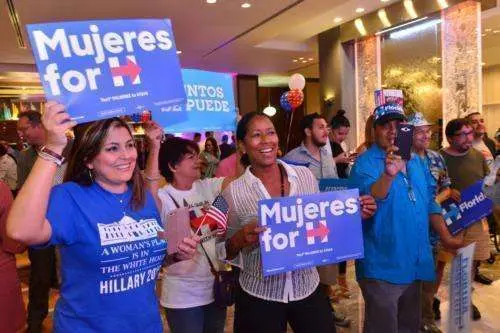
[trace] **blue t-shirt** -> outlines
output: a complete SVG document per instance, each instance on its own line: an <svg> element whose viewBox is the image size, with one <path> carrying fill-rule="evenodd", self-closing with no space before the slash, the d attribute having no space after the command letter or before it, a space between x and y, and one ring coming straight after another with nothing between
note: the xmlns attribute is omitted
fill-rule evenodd
<svg viewBox="0 0 500 333"><path fill-rule="evenodd" d="M434 266L429 239L429 214L440 213L440 207L434 202L435 181L421 159L414 155L407 163L407 177L401 172L397 174L391 185L389 192L386 198L377 201L377 213L370 219L363 221L363 232L365 255L364 259L356 261L356 271L358 279L376 279L395 284L409 284L416 280L434 280ZM370 194L372 185L380 178L385 169L385 152L375 144L357 159L350 175L350 181L359 188L361 194Z"/></svg>
<svg viewBox="0 0 500 333"><path fill-rule="evenodd" d="M47 216L52 229L51 243L59 246L61 261L62 285L54 316L54 332L163 332L162 324L155 292L155 281L166 253L166 242L157 238L157 232L162 229L154 200L148 191L145 206L141 209L134 212L128 204L132 194L131 189L120 195L108 192L96 183L89 186L82 186L72 182L68 182L54 187L51 192Z"/></svg>

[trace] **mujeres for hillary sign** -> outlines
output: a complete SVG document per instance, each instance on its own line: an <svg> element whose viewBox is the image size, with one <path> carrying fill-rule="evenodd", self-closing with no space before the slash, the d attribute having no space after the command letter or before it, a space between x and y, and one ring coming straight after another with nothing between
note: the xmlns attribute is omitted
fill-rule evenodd
<svg viewBox="0 0 500 333"><path fill-rule="evenodd" d="M58 101L66 106L68 112L75 121L83 122L138 112L146 108L154 112L165 106L185 103L185 94L170 19L138 19L136 20L122 20L50 23L27 25L31 44L40 76L47 98ZM172 119L179 122L179 116Z"/></svg>
<svg viewBox="0 0 500 333"><path fill-rule="evenodd" d="M260 236L260 245L264 277L271 275L304 268L334 263L351 259L358 259L363 257L363 244L360 207L358 199L359 193L357 189L348 190L301 196L268 199L259 201L259 224L267 228Z"/></svg>

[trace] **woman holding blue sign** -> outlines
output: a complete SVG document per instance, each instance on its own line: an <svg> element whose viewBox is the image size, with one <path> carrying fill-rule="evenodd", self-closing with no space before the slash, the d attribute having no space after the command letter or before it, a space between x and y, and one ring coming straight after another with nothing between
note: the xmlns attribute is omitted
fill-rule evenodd
<svg viewBox="0 0 500 333"><path fill-rule="evenodd" d="M319 277L315 267L263 277L259 236L266 228L257 226L257 204L260 199L318 193L318 181L306 167L292 166L276 159L279 144L278 136L270 118L263 114L254 112L244 115L238 124L236 135L243 162L247 167L245 173L229 185L224 194L229 206L227 239L221 252L226 259L238 259L244 261L239 280L241 290L236 297L234 331L238 333L245 332L285 332L288 322L295 332L335 332L335 323L327 300L318 287ZM369 211L370 207L363 207L363 213Z"/></svg>
<svg viewBox="0 0 500 333"><path fill-rule="evenodd" d="M156 278L165 256L166 242L156 234L162 231L159 215L152 196L145 189L137 163L137 152L131 130L124 121L118 118L106 119L89 124L81 137L76 139L69 161L65 177L65 183L51 188L57 166L63 162L62 152L67 143L66 132L75 125L62 105L48 101L42 119L47 135L47 140L26 181L13 204L7 223L7 233L12 238L30 245L58 245L61 257L62 285L54 316L54 332L164 332L155 291ZM179 246L179 251L168 258L171 262L191 258L195 252L196 239L185 238Z"/></svg>
<svg viewBox="0 0 500 333"><path fill-rule="evenodd" d="M161 143L163 131L160 127L153 123L149 123L146 129L150 150L145 174L149 182L149 187L154 195L164 224L169 228L184 230L188 233L200 233L202 239L196 253L192 259L177 263L168 268L162 279L160 302L165 311L170 330L175 333L223 333L225 325L226 307L218 306L215 301L214 292L215 273L211 269L218 270L218 263L215 240L217 225L213 225L205 215L210 206L219 195L229 179L225 178L213 178L201 179L201 172L202 162L200 157L198 145L193 141L176 137L170 138ZM167 181L169 185L159 188L160 173ZM177 212L186 208L190 212L185 214L183 218L177 218Z"/></svg>

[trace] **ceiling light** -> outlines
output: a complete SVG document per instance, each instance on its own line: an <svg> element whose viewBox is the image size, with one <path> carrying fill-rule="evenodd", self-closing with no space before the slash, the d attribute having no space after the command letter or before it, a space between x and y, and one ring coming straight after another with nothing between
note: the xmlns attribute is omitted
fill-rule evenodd
<svg viewBox="0 0 500 333"><path fill-rule="evenodd" d="M360 7L359 7L355 9L356 13L362 13L366 10L364 8Z"/></svg>
<svg viewBox="0 0 500 333"><path fill-rule="evenodd" d="M481 65L484 66L487 64L484 62L482 62Z"/></svg>
<svg viewBox="0 0 500 333"><path fill-rule="evenodd" d="M389 20L387 16L387 11L386 13L385 9L382 9L377 12L378 16L385 28L387 28L391 26L391 22Z"/></svg>
<svg viewBox="0 0 500 333"><path fill-rule="evenodd" d="M214 4L218 1L216 0L207 0L205 1L209 4Z"/></svg>
<svg viewBox="0 0 500 333"><path fill-rule="evenodd" d="M298 60L296 59L291 60L294 62L298 62Z"/></svg>
<svg viewBox="0 0 500 333"><path fill-rule="evenodd" d="M500 30L493 30L493 34L497 34L500 33Z"/></svg>
<svg viewBox="0 0 500 333"><path fill-rule="evenodd" d="M275 115L277 111L276 108L270 105L268 105L265 109L264 107L263 113L270 117L271 117Z"/></svg>
<svg viewBox="0 0 500 333"><path fill-rule="evenodd" d="M305 58L303 57L299 57L299 60L303 60Z"/></svg>
<svg viewBox="0 0 500 333"><path fill-rule="evenodd" d="M313 58L308 58L309 61L313 61Z"/></svg>
<svg viewBox="0 0 500 333"><path fill-rule="evenodd" d="M436 0L440 8L440 9L444 9L448 8L449 4L448 4L447 0Z"/></svg>
<svg viewBox="0 0 500 333"><path fill-rule="evenodd" d="M365 28L362 20L358 18L359 19L356 19L354 23L355 23L356 28L360 34L360 35L365 36L367 35L367 32Z"/></svg>
<svg viewBox="0 0 500 333"><path fill-rule="evenodd" d="M418 15L416 11L415 10L412 0L404 0L404 6L407 12L410 17L410 18L414 19L418 17Z"/></svg>
<svg viewBox="0 0 500 333"><path fill-rule="evenodd" d="M242 4L241 7L244 8L250 8L251 6L251 4L246 2Z"/></svg>
<svg viewBox="0 0 500 333"><path fill-rule="evenodd" d="M388 0L382 0L380 1L384 3L390 1Z"/></svg>
<svg viewBox="0 0 500 333"><path fill-rule="evenodd" d="M307 63L307 60L302 60L302 63Z"/></svg>
<svg viewBox="0 0 500 333"><path fill-rule="evenodd" d="M431 20L418 25L415 25L405 29L394 32L390 34L390 38L393 39L403 38L408 36L422 31L435 26L441 23L441 19L434 19L436 20Z"/></svg>
<svg viewBox="0 0 500 333"><path fill-rule="evenodd" d="M338 23L342 21L343 19L340 17L335 17L334 20L335 23Z"/></svg>
<svg viewBox="0 0 500 333"><path fill-rule="evenodd" d="M487 28L486 27L485 32L490 32L493 30L491 28Z"/></svg>
<svg viewBox="0 0 500 333"><path fill-rule="evenodd" d="M485 33L483 33L482 36L483 37L487 36L487 34Z"/></svg>
<svg viewBox="0 0 500 333"><path fill-rule="evenodd" d="M400 29L405 26L412 25L418 22L428 19L428 17L426 16L412 21L386 29L380 31L375 33L375 35L379 35L382 34L395 30Z"/></svg>
<svg viewBox="0 0 500 333"><path fill-rule="evenodd" d="M176 53L177 54L182 54L182 51L181 50L177 50Z"/></svg>

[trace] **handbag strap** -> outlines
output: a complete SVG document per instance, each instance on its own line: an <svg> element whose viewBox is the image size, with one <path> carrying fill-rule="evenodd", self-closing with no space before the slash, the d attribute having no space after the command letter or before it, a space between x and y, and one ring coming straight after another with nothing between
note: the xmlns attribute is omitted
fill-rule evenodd
<svg viewBox="0 0 500 333"><path fill-rule="evenodd" d="M174 198L169 192L168 190L166 191L169 197L170 197L177 209L181 208L181 207Z"/></svg>

